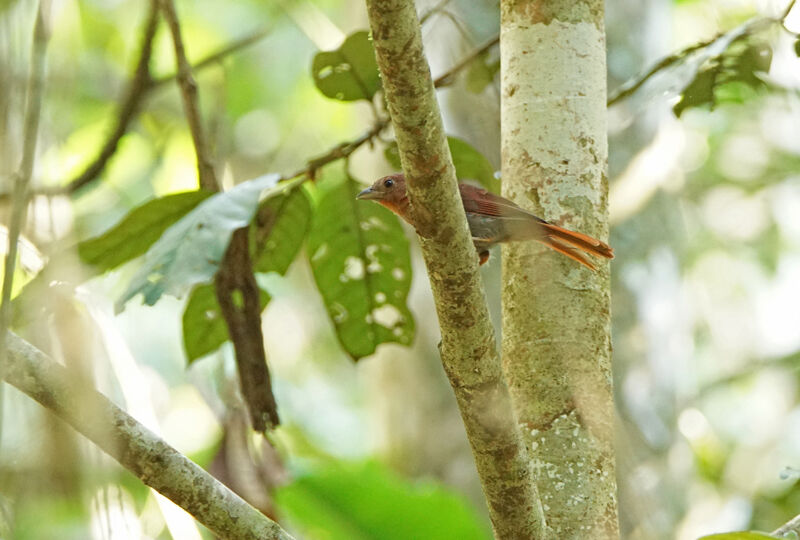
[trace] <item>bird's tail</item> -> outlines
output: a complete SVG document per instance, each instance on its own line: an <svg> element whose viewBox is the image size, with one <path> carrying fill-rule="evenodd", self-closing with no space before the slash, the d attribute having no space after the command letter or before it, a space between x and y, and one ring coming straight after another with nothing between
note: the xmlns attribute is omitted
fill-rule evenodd
<svg viewBox="0 0 800 540"><path fill-rule="evenodd" d="M597 269L591 260L586 257L585 253L609 259L614 257L613 249L607 244L587 235L573 231L546 222L539 224L544 234L538 238L543 244L593 270Z"/></svg>

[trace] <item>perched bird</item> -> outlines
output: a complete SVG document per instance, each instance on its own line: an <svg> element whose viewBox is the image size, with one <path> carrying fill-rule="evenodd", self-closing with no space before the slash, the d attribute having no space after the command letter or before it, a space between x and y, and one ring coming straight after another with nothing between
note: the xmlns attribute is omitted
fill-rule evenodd
<svg viewBox="0 0 800 540"><path fill-rule="evenodd" d="M473 241L480 257L480 264L484 264L489 258L489 248L498 243L513 241L535 240L595 271L595 265L584 253L609 259L614 257L613 250L609 245L587 235L569 230L552 224L521 208L511 201L480 188L465 184L459 184L460 193ZM360 192L356 198L366 200L374 200L389 209L414 227L407 195L405 176L401 173L379 178L372 186Z"/></svg>

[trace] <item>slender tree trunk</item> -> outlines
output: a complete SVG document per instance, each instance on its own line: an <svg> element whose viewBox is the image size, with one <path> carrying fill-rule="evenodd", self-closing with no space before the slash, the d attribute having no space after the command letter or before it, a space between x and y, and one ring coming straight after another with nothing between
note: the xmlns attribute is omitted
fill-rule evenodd
<svg viewBox="0 0 800 540"><path fill-rule="evenodd" d="M597 274L532 242L508 245L503 251L503 364L514 406L538 485L547 523L555 538L618 538L618 529L613 440L613 412L610 350L609 266L601 261ZM504 195L548 220L599 238L608 237L605 37L602 0L587 0L575 3L538 0L505 0L501 1L502 108L502 162Z"/></svg>
<svg viewBox="0 0 800 540"><path fill-rule="evenodd" d="M424 54L419 23L413 0L366 0L377 60L407 182L408 194L428 273L441 329L441 360L456 397L486 498L495 534L498 539L521 540L540 537L543 526L541 510L514 421L508 390L503 380L494 334L477 265L477 259L458 192L455 172L447 144L429 67Z"/></svg>

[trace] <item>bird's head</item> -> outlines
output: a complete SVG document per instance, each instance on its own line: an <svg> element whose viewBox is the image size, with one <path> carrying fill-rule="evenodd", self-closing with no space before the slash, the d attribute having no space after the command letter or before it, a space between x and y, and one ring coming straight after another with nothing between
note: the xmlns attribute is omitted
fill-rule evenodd
<svg viewBox="0 0 800 540"><path fill-rule="evenodd" d="M374 200L379 203L405 218L405 214L408 208L408 202L405 177L402 173L395 174L383 177L375 181L372 186L361 191L357 196L358 199L365 200Z"/></svg>

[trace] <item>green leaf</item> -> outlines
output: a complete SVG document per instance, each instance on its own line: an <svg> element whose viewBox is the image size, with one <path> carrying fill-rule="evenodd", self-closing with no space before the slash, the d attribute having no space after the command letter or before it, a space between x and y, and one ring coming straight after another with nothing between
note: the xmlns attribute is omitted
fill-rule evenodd
<svg viewBox="0 0 800 540"><path fill-rule="evenodd" d="M697 540L773 540L777 537L762 532L748 531L742 531L740 532L732 532L708 535Z"/></svg>
<svg viewBox="0 0 800 540"><path fill-rule="evenodd" d="M274 272L284 274L300 249L310 226L312 213L312 208L303 188L296 188L291 191L266 200L259 207L251 232L251 250L255 272L263 273Z"/></svg>
<svg viewBox="0 0 800 540"><path fill-rule="evenodd" d="M380 79L373 46L367 31L359 31L347 37L339 49L316 53L312 63L312 75L317 88L327 97L344 101L353 101L361 99L370 100L380 87Z"/></svg>
<svg viewBox="0 0 800 540"><path fill-rule="evenodd" d="M361 186L337 167L328 167L326 177L319 183L321 193L307 241L307 247L314 277L335 327L338 338L346 352L355 360L372 354L380 343L397 342L408 345L413 341L414 322L406 303L411 281L411 270L408 243L398 219L389 211L374 202L355 200Z"/></svg>
<svg viewBox="0 0 800 540"><path fill-rule="evenodd" d="M469 179L478 181L484 188L494 193L500 193L500 180L496 178L494 169L486 158L466 141L452 136L447 136L448 143L458 179L463 180ZM401 166L397 144L393 141L387 145L384 151L384 157L393 168L401 170Z"/></svg>
<svg viewBox="0 0 800 540"><path fill-rule="evenodd" d="M800 36L794 43L794 51L797 56L800 57Z"/></svg>
<svg viewBox="0 0 800 540"><path fill-rule="evenodd" d="M460 180L467 179L477 180L484 188L494 193L500 193L500 181L494 176L495 170L484 156L468 143L455 137L449 136L448 141L453 161L456 169L457 176Z"/></svg>
<svg viewBox="0 0 800 540"><path fill-rule="evenodd" d="M279 194L264 201L260 206L250 232L251 257L254 262L254 271L263 273L272 272L284 274L301 247L310 223L311 207L305 192L299 187L289 192ZM183 337L185 350L189 363L214 351L229 339L228 330L216 298L213 285L205 285L194 288L185 308L183 316ZM261 289L261 307L263 312L270 300L270 296Z"/></svg>
<svg viewBox="0 0 800 540"><path fill-rule="evenodd" d="M180 297L195 284L209 281L216 272L230 240L233 231L249 224L257 208L259 196L265 189L274 187L279 179L278 175L270 174L242 183L226 192L216 194L204 201L187 215L168 228L147 252L142 266L133 277L126 291L116 303L116 310L121 311L127 301L142 292L146 305L153 305L165 293ZM277 194L277 189L270 194Z"/></svg>
<svg viewBox="0 0 800 540"><path fill-rule="evenodd" d="M713 110L717 105L724 103L742 103L753 97L759 91L768 87L768 83L759 74L768 72L771 64L772 50L770 44L746 32L731 41L722 53L712 57L707 61L705 67L698 72L693 80L685 87L680 100L673 108L674 113L679 117L687 108L708 107Z"/></svg>
<svg viewBox="0 0 800 540"><path fill-rule="evenodd" d="M466 75L466 87L469 91L477 94L483 92L487 86L493 82L496 75L499 71L500 67L500 59L488 62L488 54L484 54L478 59L471 63Z"/></svg>
<svg viewBox="0 0 800 540"><path fill-rule="evenodd" d="M303 538L333 540L405 540L410 538L476 540L487 540L491 537L487 525L481 522L474 511L458 496L433 483L411 483L396 476L379 464L368 462L360 464L327 464L295 479L291 484L278 488L275 495L277 505L301 531Z"/></svg>
<svg viewBox="0 0 800 540"><path fill-rule="evenodd" d="M173 194L152 200L134 209L116 225L102 235L85 241L78 244L78 254L83 262L93 266L100 272L105 272L145 253L150 246L162 235L165 230L207 198L211 196L212 192L202 191L193 191Z"/></svg>
<svg viewBox="0 0 800 540"><path fill-rule="evenodd" d="M190 363L216 350L229 339L228 329L217 300L213 283L196 287L192 293L184 311L182 322L183 326L183 340L188 362ZM267 292L260 290L260 303L263 310L270 301L270 297Z"/></svg>

